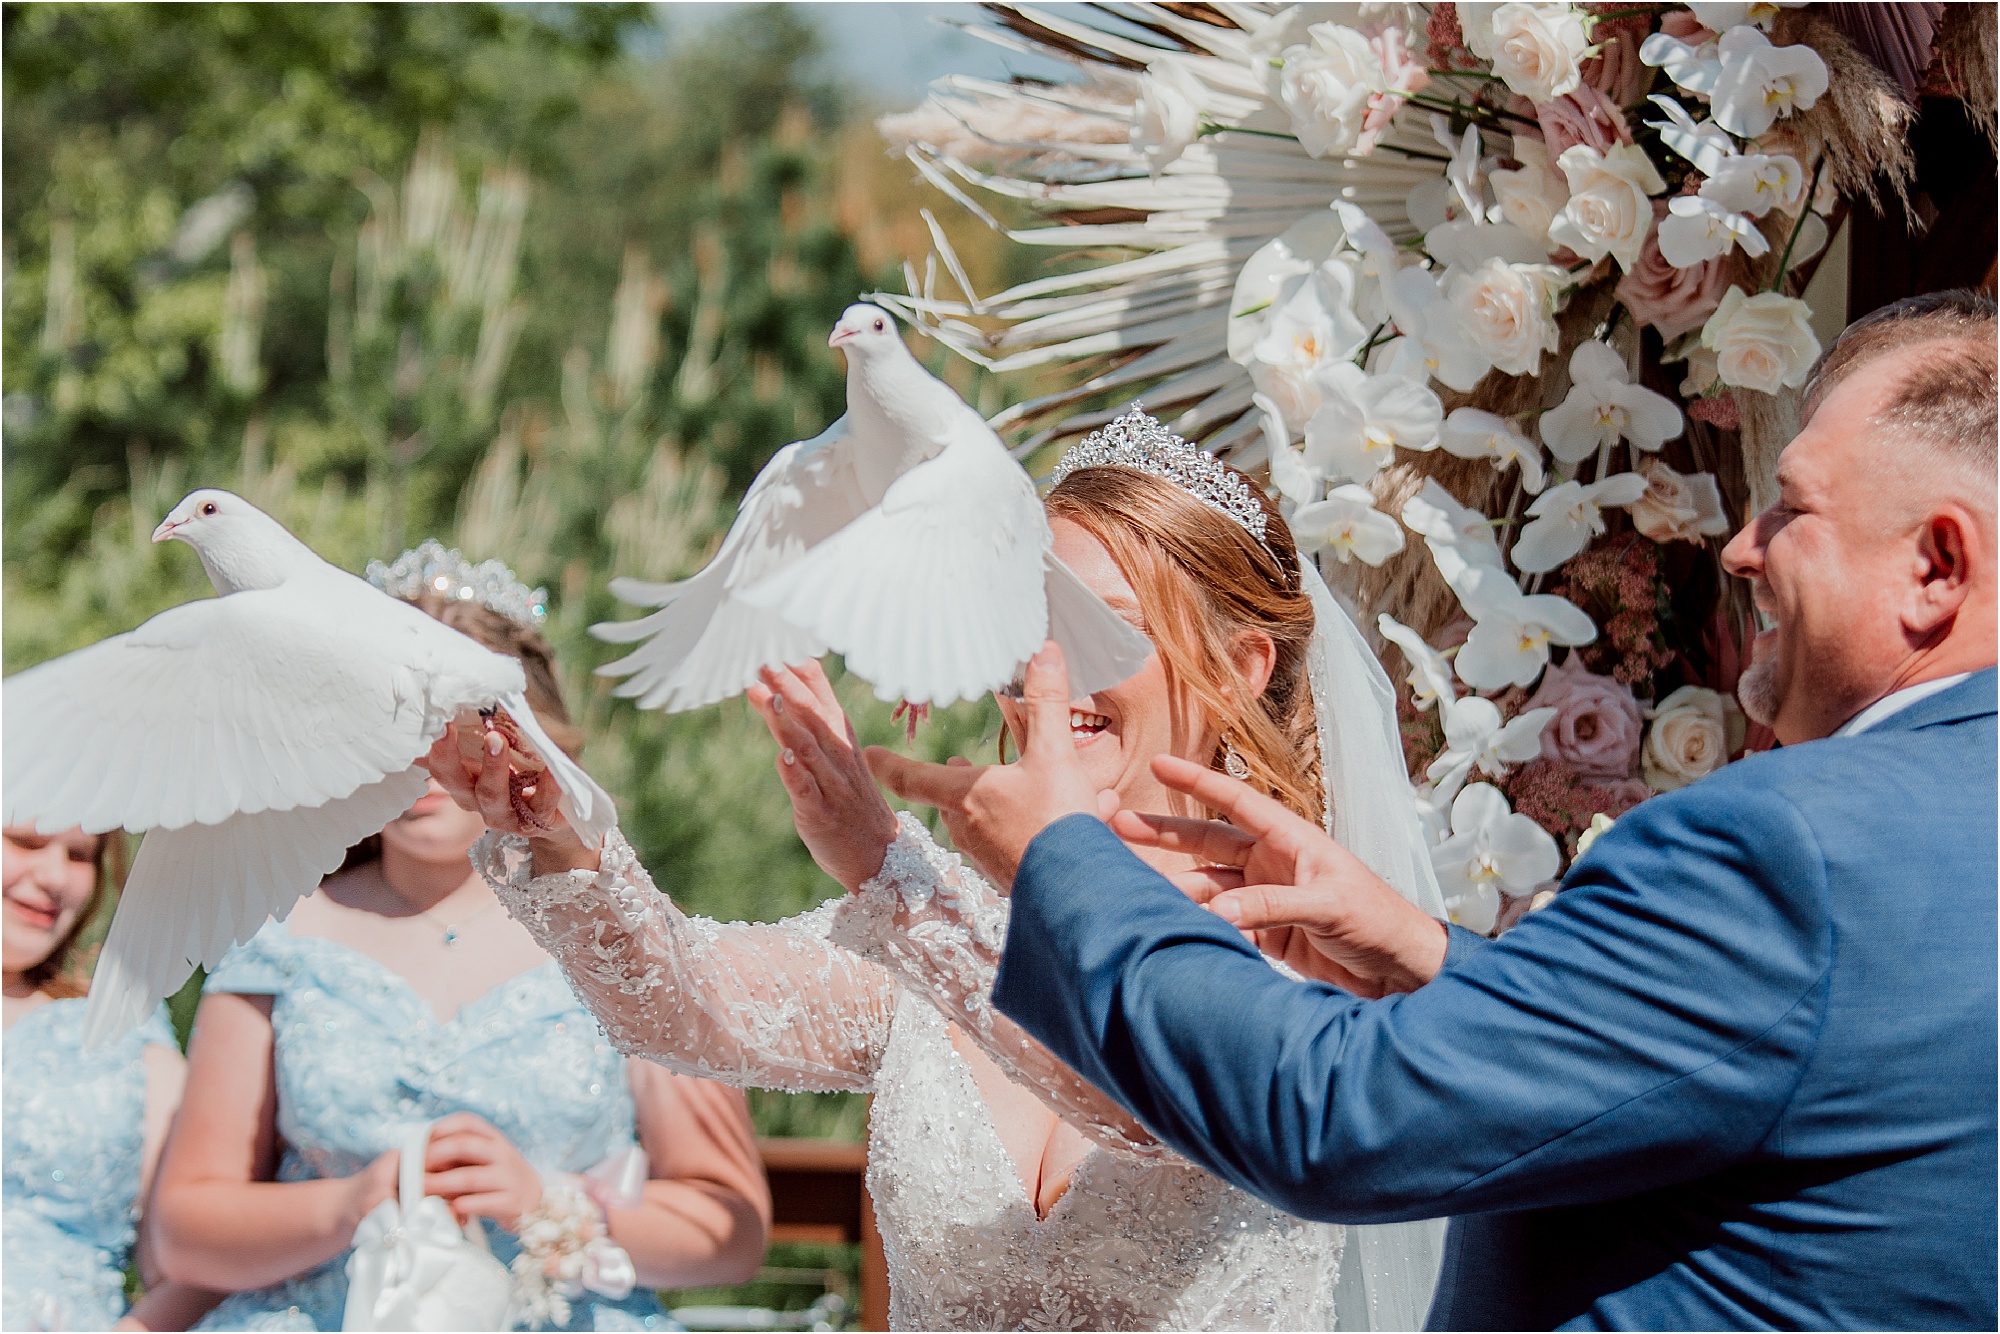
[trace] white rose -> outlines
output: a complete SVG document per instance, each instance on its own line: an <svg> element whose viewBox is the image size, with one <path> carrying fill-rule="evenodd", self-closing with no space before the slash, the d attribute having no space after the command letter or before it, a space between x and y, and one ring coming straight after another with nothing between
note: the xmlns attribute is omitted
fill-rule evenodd
<svg viewBox="0 0 2000 1334"><path fill-rule="evenodd" d="M1456 269L1446 273L1445 292L1458 326L1482 355L1507 374L1532 374L1538 369L1543 352L1557 351L1560 335L1553 317L1558 287L1564 276L1561 270L1551 265L1510 264L1496 256L1471 269Z"/></svg>
<svg viewBox="0 0 2000 1334"><path fill-rule="evenodd" d="M1372 94L1383 85L1383 72L1379 58L1360 33L1338 24L1321 23L1310 28L1311 43L1289 47L1281 54L1274 92L1290 114L1292 131L1306 151L1316 158L1342 155L1357 147Z"/></svg>
<svg viewBox="0 0 2000 1334"><path fill-rule="evenodd" d="M1698 543L1703 536L1718 536L1728 531L1729 526L1715 477L1710 473L1681 474L1658 459L1647 459L1637 469L1647 482L1647 492L1628 509L1635 528L1650 540L1661 544L1677 540Z"/></svg>
<svg viewBox="0 0 2000 1334"><path fill-rule="evenodd" d="M1566 3L1507 3L1496 6L1466 4L1459 7L1462 30L1470 50L1493 63L1493 72L1503 79L1511 90L1535 102L1546 102L1575 90L1581 82L1580 65L1590 44L1579 13Z"/></svg>
<svg viewBox="0 0 2000 1334"><path fill-rule="evenodd" d="M1766 393L1803 385L1822 350L1810 326L1810 310L1803 301L1770 292L1747 297L1740 287L1732 287L1704 326L1700 339L1701 345L1715 353L1717 375L1722 383Z"/></svg>
<svg viewBox="0 0 2000 1334"><path fill-rule="evenodd" d="M1130 111L1129 143L1146 157L1151 173L1156 176L1168 165L1178 159L1199 134L1202 91L1197 81L1179 67L1160 61L1139 79L1139 94Z"/></svg>
<svg viewBox="0 0 2000 1334"><path fill-rule="evenodd" d="M1504 219L1547 248L1550 225L1569 200L1569 190L1564 176L1548 159L1545 145L1540 141L1522 136L1515 140L1513 156L1523 164L1519 170L1498 170L1490 173L1489 179Z"/></svg>
<svg viewBox="0 0 2000 1334"><path fill-rule="evenodd" d="M1658 793L1682 788L1728 763L1731 726L1728 702L1718 692L1697 686L1682 686L1646 712L1652 723L1642 748L1642 765L1646 784Z"/></svg>
<svg viewBox="0 0 2000 1334"><path fill-rule="evenodd" d="M1549 229L1549 238L1594 261L1610 253L1626 271L1635 267L1654 219L1650 197L1666 187L1644 150L1634 145L1616 145L1603 154L1585 144L1578 144L1566 149L1557 162L1569 182L1570 198Z"/></svg>

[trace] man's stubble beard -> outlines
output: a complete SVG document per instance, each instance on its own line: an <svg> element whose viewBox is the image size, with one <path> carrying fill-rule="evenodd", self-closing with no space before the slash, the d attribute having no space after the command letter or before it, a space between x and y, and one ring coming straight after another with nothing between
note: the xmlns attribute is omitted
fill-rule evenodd
<svg viewBox="0 0 2000 1334"><path fill-rule="evenodd" d="M1752 721L1767 728L1773 725L1781 704L1776 668L1776 655L1752 664L1740 675L1737 688L1737 701L1743 712Z"/></svg>

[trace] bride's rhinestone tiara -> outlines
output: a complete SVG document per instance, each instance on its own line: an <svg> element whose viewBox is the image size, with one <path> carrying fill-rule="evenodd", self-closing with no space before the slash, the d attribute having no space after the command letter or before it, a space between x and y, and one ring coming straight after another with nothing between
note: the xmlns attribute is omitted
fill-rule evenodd
<svg viewBox="0 0 2000 1334"><path fill-rule="evenodd" d="M1124 467L1144 472L1176 484L1203 504L1235 522L1263 544L1266 538L1267 514L1245 480L1204 449L1180 437L1134 404L1130 411L1090 434L1063 454L1050 475L1051 489L1076 469L1103 466Z"/></svg>
<svg viewBox="0 0 2000 1334"><path fill-rule="evenodd" d="M511 569L495 558L472 565L458 549L447 548L434 539L428 539L402 555L391 565L378 560L369 562L364 576L369 583L393 597L409 601L426 591L457 601L474 601L530 630L539 630L547 618L547 590L540 587L530 590L518 580Z"/></svg>

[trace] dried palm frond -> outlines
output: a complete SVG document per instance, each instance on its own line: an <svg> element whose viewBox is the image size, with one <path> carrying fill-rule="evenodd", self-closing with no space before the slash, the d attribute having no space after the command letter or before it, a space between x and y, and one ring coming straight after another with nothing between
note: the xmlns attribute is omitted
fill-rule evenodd
<svg viewBox="0 0 2000 1334"><path fill-rule="evenodd" d="M1274 5L1131 5L1090 11L1087 19L1021 4L988 5L998 24L967 30L1009 49L1066 63L1079 75L1074 84L946 78L934 85L927 106L886 126L924 178L1012 241L1052 249L1056 273L986 296L975 291L940 228L927 214L936 247L923 276L907 271L907 293L873 295L960 355L997 373L1062 364L1082 372L1068 388L1016 405L993 422L1022 436L1018 454L1103 424L1134 394L1182 433L1223 454L1260 438L1248 373L1227 357L1228 303L1244 261L1294 223L1340 199L1358 203L1399 242L1417 234L1405 207L1412 188L1443 175L1427 114L1403 108L1370 157L1315 159L1301 146L1265 91L1258 66L1272 31L1291 17ZM1156 174L1127 136L1141 77L1149 69L1192 80L1202 91L1207 132ZM971 192L1012 200L1051 219L1045 226L1008 227ZM958 293L940 293L940 266Z"/></svg>

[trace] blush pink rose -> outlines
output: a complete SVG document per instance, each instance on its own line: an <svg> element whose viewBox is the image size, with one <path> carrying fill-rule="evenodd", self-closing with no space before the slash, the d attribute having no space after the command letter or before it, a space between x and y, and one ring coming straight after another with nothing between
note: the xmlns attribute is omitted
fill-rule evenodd
<svg viewBox="0 0 2000 1334"><path fill-rule="evenodd" d="M1621 278L1615 293L1639 323L1656 328L1668 342L1703 325L1719 304L1730 286L1728 256L1719 256L1688 268L1677 268L1666 261L1658 246L1657 219L1666 216L1669 204L1663 200L1652 201L1656 224L1646 239L1635 265Z"/></svg>
<svg viewBox="0 0 2000 1334"><path fill-rule="evenodd" d="M1388 26L1368 39L1369 45L1381 62L1386 92L1372 95L1362 123L1361 152L1367 152L1389 125L1396 111L1403 105L1405 98L1396 94L1418 93L1429 84L1431 78L1425 60L1412 52L1406 31L1398 26Z"/></svg>
<svg viewBox="0 0 2000 1334"><path fill-rule="evenodd" d="M1617 144L1631 144L1632 137L1618 106L1601 91L1585 83L1572 92L1549 102L1533 104L1533 112L1542 130L1550 161L1556 161L1568 147L1582 143L1602 154Z"/></svg>
<svg viewBox="0 0 2000 1334"><path fill-rule="evenodd" d="M1543 758L1562 764L1581 778L1593 780L1624 780L1630 778L1638 761L1644 728L1643 713L1628 684L1589 671L1574 653L1562 666L1550 666L1534 696L1523 706L1523 711L1547 706L1558 711L1545 727L1541 736Z"/></svg>

